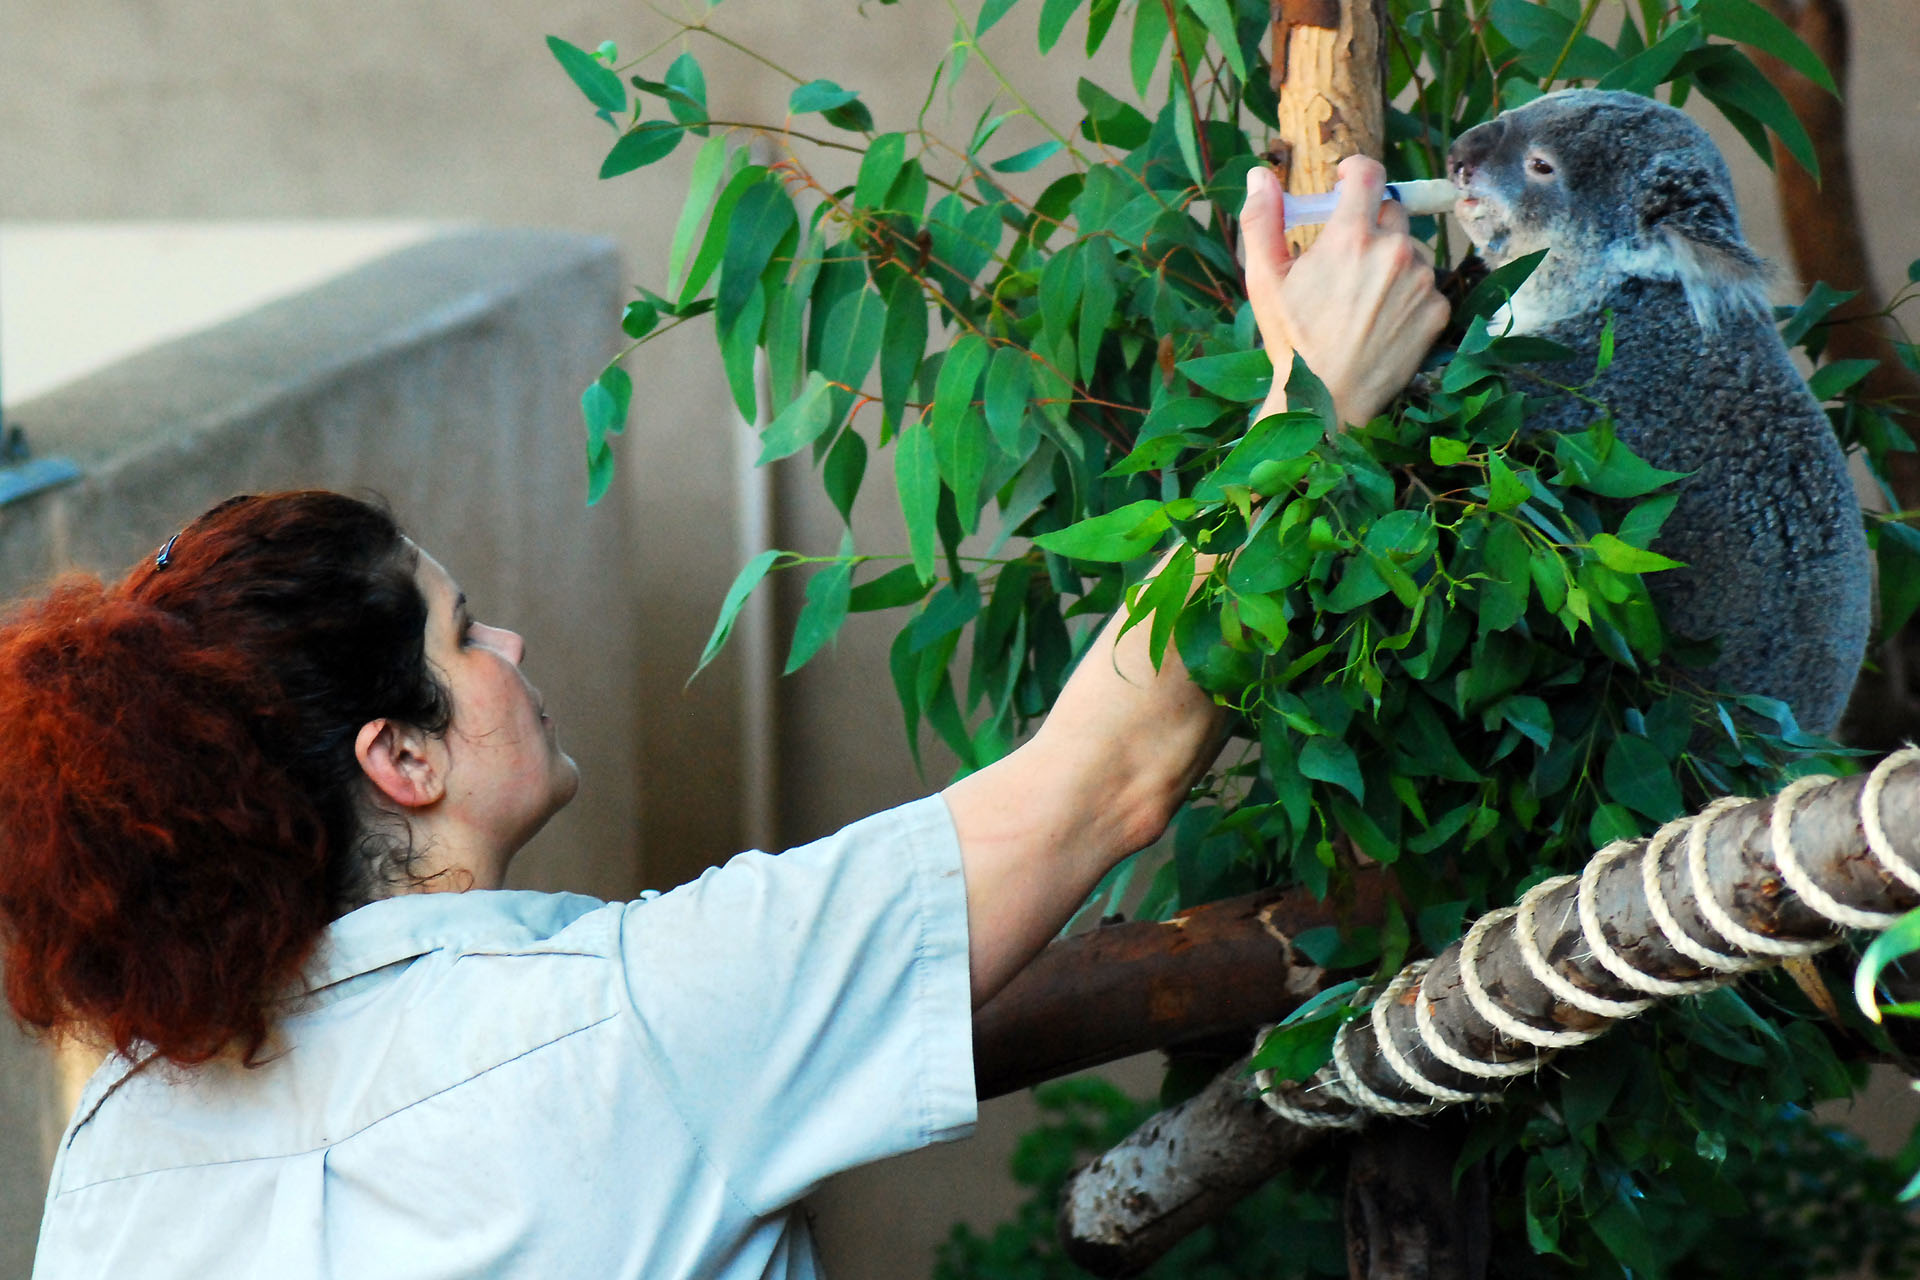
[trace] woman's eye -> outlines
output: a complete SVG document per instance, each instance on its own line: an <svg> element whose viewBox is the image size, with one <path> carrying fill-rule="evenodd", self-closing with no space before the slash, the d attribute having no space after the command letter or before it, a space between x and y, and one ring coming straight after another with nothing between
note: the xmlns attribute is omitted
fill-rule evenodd
<svg viewBox="0 0 1920 1280"><path fill-rule="evenodd" d="M1538 157L1530 157L1527 162L1527 167L1530 172L1539 175L1546 176L1554 173L1554 166L1545 159Z"/></svg>

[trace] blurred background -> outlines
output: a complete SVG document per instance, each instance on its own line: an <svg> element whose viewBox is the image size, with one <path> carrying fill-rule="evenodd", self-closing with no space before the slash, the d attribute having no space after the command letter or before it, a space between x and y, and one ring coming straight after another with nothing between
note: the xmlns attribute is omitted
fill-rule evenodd
<svg viewBox="0 0 1920 1280"><path fill-rule="evenodd" d="M476 597L480 614L529 633L530 666L586 775L586 794L516 864L518 884L618 896L679 883L745 846L789 847L942 785L952 764L930 744L924 777L911 765L886 672L887 623L859 617L798 677L777 680L796 589L747 614L727 653L688 683L722 596L740 563L763 545L830 553L839 519L805 474L755 473L704 322L645 346L628 364L638 391L612 494L586 511L578 391L616 348L618 312L635 282L659 286L693 148L622 180L594 178L612 136L545 50L548 33L588 48L610 38L656 73L683 40L703 59L716 119L780 123L793 82L708 34L679 37L680 21L702 22L799 75L859 88L883 129L909 126L952 39L953 10L932 1L730 0L717 8L511 0L480 7L435 0L234 4L205 0L0 0L0 404L38 470L0 497L0 592L11 596L66 564L117 571L226 491L294 483L377 489ZM922 1275L952 1221L996 1222L1017 1199L1005 1161L1032 1108L1014 1097L987 1105L978 1139L845 1176L815 1198L818 1233L830 1273L843 1280ZM1913 170L1920 129L1920 32L1908 0L1855 0L1852 136L1876 282L1894 294L1920 248ZM0 1027L0 1280L27 1274L51 1144L63 1122L73 1069ZM1031 52L1037 3L1018 7L985 42L1044 115L1070 125L1082 73L1119 88L1125 72L1090 72L1073 51L1083 18L1044 65ZM1784 264L1784 241L1767 169L1708 111L1734 170L1751 241ZM964 137L996 87L979 69L932 101L930 127ZM856 511L861 548L878 551L899 535L890 497ZM1136 1091L1154 1086L1152 1062L1118 1069Z"/></svg>

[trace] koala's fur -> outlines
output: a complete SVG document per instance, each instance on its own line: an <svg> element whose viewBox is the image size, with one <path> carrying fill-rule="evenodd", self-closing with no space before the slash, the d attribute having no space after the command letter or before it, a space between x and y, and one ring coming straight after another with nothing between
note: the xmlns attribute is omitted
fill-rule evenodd
<svg viewBox="0 0 1920 1280"><path fill-rule="evenodd" d="M1766 304L1767 267L1743 241L1726 166L1706 132L1680 110L1628 93L1575 90L1546 95L1462 134L1450 153L1451 175L1463 194L1455 213L1491 267L1544 247L1551 251L1507 308L1513 331L1546 337L1576 350L1575 360L1537 370L1559 384L1579 383L1593 367L1606 309L1615 317L1615 361L1584 394L1609 406L1621 440L1657 468L1691 472L1656 548L1689 566L1652 575L1647 583L1671 631L1720 643L1717 660L1700 675L1711 687L1783 699L1804 728L1826 733L1837 723L1860 665L1871 622L1871 570L1858 503L1832 429L1788 357ZM1563 395L1528 418L1534 427L1580 429L1599 415L1594 405Z"/></svg>

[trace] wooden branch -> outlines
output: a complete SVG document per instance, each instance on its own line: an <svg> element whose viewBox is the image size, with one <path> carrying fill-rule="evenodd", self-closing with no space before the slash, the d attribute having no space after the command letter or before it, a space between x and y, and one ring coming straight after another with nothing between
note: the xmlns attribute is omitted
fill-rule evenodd
<svg viewBox="0 0 1920 1280"><path fill-rule="evenodd" d="M1249 1087L1243 1059L1227 1068L1197 1096L1150 1119L1125 1141L1074 1175L1064 1194L1059 1223L1068 1259L1096 1276L1129 1276L1143 1269L1194 1230L1214 1220L1317 1142L1322 1132L1280 1119Z"/></svg>
<svg viewBox="0 0 1920 1280"><path fill-rule="evenodd" d="M1278 97L1278 139L1272 153L1281 166L1284 189L1296 193L1318 193L1332 190L1337 162L1352 154L1383 155L1385 134L1385 0L1274 0L1272 85ZM1296 252L1313 241L1317 227L1288 231Z"/></svg>
<svg viewBox="0 0 1920 1280"><path fill-rule="evenodd" d="M1321 988L1348 975L1332 976L1295 950L1291 940L1309 929L1331 925L1377 925L1383 917L1384 880L1376 871L1356 877L1351 896L1322 902L1303 889L1273 890L1188 909L1167 921L1108 925L1052 944L974 1016L976 1090L984 1100L1068 1073L1181 1042L1250 1029L1282 1017Z"/></svg>
<svg viewBox="0 0 1920 1280"><path fill-rule="evenodd" d="M1705 990L1746 971L1825 948L1842 939L1844 928L1883 928L1920 902L1920 749L1888 756L1867 777L1802 779L1770 799L1717 802L1702 813L1666 825L1649 840L1619 843L1595 855L1581 876L1544 882L1513 907L1485 916L1435 960L1406 966L1372 1005L1371 1014L1347 1024L1337 1037L1335 1060L1306 1082L1277 1084L1264 1096L1240 1066L1222 1073L1204 1136L1210 1166L1243 1142L1249 1150L1277 1153L1273 1171L1308 1139L1284 1140L1239 1101L1257 1098L1301 1127L1356 1127L1372 1115L1424 1114L1461 1101L1498 1098L1500 1085L1536 1070L1561 1048L1584 1042L1665 997ZM1097 1215L1140 1191L1150 1205L1158 1188L1183 1186L1181 1169L1152 1170L1157 1181L1136 1188L1116 1181L1118 1152L1133 1152L1150 1129L1152 1146L1193 1152L1199 1140L1175 1110L1161 1115L1069 1184L1063 1228L1071 1238L1103 1242L1110 1275L1140 1270L1157 1256L1135 1241L1163 1250L1174 1242L1138 1204L1119 1223ZM1234 1165L1235 1185L1258 1185L1245 1167ZM1183 1231L1200 1224L1181 1205Z"/></svg>

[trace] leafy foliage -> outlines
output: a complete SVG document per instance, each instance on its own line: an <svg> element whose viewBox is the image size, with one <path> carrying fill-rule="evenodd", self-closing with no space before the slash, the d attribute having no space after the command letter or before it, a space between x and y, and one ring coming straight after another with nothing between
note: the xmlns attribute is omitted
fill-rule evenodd
<svg viewBox="0 0 1920 1280"><path fill-rule="evenodd" d="M848 527L831 555L763 552L740 571L702 661L717 653L748 594L772 572L810 571L786 670L818 655L853 612L903 610L888 664L915 753L925 727L970 771L1002 756L1050 705L1098 620L1118 609L1240 716L1235 745L1187 809L1145 891L1145 915L1277 882L1335 894L1362 855L1390 867L1410 914L1317 940L1345 963L1396 967L1412 948L1441 948L1468 919L1618 837L1636 835L1712 795L1772 789L1791 768L1845 768L1775 703L1702 689L1687 673L1703 654L1665 634L1642 579L1672 564L1650 548L1674 502L1669 482L1616 441L1601 405L1589 430L1559 435L1526 431L1529 398L1580 393L1596 373L1540 339L1499 334L1486 321L1533 264L1507 267L1460 304L1450 347L1392 415L1337 431L1328 393L1304 365L1276 372L1260 348L1238 276L1236 209L1276 114L1266 58L1267 0L1042 0L1036 41L1048 51L1085 15L1085 49L1126 41L1126 83L1078 83L1082 119L1028 146L999 141L1008 120L1032 114L978 40L1017 0L985 0L972 22L961 16L934 85L985 65L1017 103L982 115L961 145L917 124L884 132L856 89L795 74L787 121L756 131L708 118L704 75L691 48L619 107L606 79L618 55L550 41L562 67L618 132L602 176L656 163L690 135L703 137L659 292L642 290L622 323L636 346L673 324L712 314L722 367L742 414L767 413L761 462L805 456ZM1848 1076L1787 996L1764 986L1761 1011L1727 991L1650 1018L1481 1125L1481 1148L1511 1184L1508 1242L1573 1274L1675 1275L1710 1213L1739 1202L1730 1170L1768 1151L1782 1103L1846 1091ZM1388 168L1395 179L1441 174L1452 136L1562 80L1709 100L1768 158L1767 130L1811 167L1811 146L1786 104L1731 41L1748 42L1824 78L1816 59L1752 0L1629 3L1610 43L1589 34L1598 0L1392 0ZM616 361L583 398L593 496L605 491L631 386ZM858 549L852 505L873 477L890 477L906 532L905 545ZM1873 408L1843 401L1835 427L1876 460L1908 441ZM1272 1230L1311 1233L1324 1223L1308 1170L1274 1191ZM1319 1064L1338 1004L1330 1001L1270 1050L1301 1074ZM1079 1144L1119 1112L1084 1097L1042 1145ZM1782 318L1788 340L1820 344L1830 290ZM1920 538L1891 522L1875 532L1883 563L1911 569ZM809 158L820 143L861 156L850 184L821 179ZM948 1262L1053 1275L958 1238ZM1842 396L1865 370L1830 363L1815 378L1822 398ZM1249 421L1275 376L1284 376L1290 412ZM784 148L771 164L748 153L754 135ZM771 396L761 406L754 366L763 357Z"/></svg>

